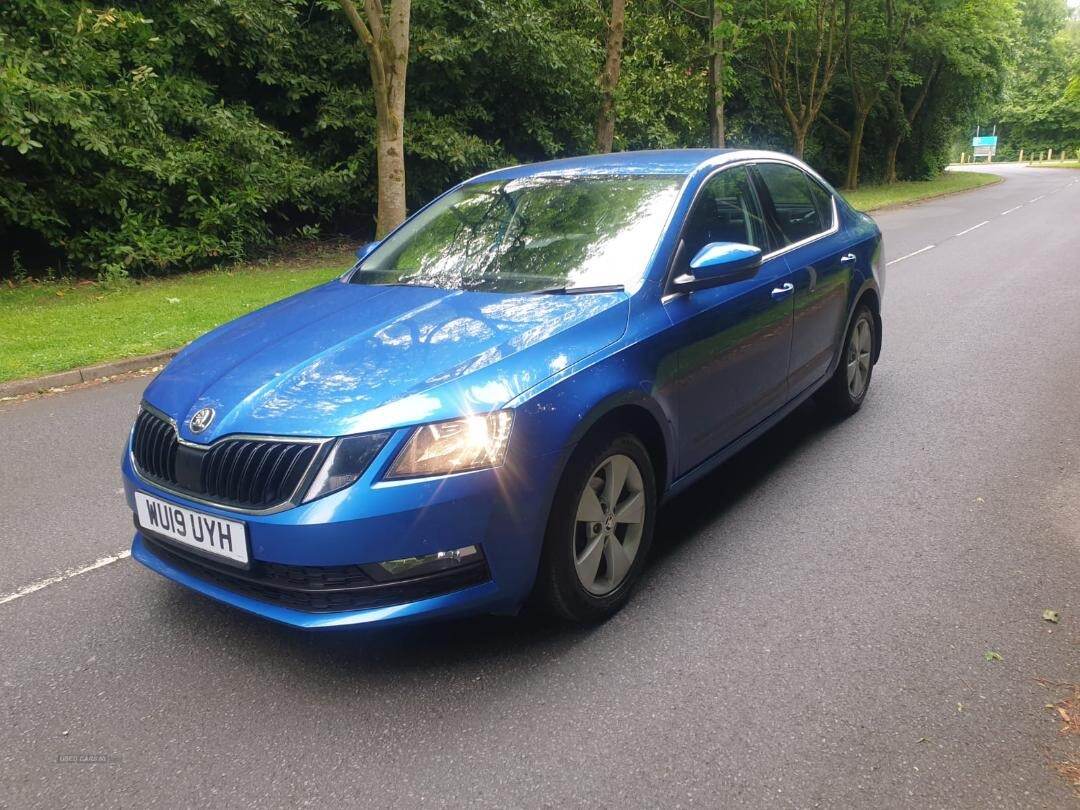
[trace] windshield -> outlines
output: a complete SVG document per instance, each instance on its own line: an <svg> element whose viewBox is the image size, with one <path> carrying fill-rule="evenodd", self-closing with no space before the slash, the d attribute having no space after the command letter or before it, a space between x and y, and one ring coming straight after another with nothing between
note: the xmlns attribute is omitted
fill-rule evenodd
<svg viewBox="0 0 1080 810"><path fill-rule="evenodd" d="M631 286L641 279L680 188L682 177L664 175L632 176L541 176L469 184L450 193L411 220L379 246L351 278L352 283L423 285L448 289L515 292Z"/></svg>

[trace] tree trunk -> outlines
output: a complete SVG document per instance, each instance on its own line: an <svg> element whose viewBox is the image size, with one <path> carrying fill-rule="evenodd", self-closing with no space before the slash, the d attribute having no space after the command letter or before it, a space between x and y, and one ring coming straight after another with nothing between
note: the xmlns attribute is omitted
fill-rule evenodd
<svg viewBox="0 0 1080 810"><path fill-rule="evenodd" d="M898 152L904 134L898 129L890 141L887 149L885 171L885 182L889 184L897 182L897 176L896 167Z"/></svg>
<svg viewBox="0 0 1080 810"><path fill-rule="evenodd" d="M404 118L411 9L411 0L391 0L388 19L384 20L383 0L365 0L366 23L351 0L338 0L345 15L367 51L376 109L376 144L378 199L376 238L381 239L407 217L406 198L406 180L404 160Z"/></svg>
<svg viewBox="0 0 1080 810"><path fill-rule="evenodd" d="M725 121L724 113L725 97L724 79L725 69L725 43L723 37L716 33L723 20L722 12L716 0L710 0L710 38L709 79L709 108L710 144L715 148L724 148L726 144Z"/></svg>
<svg viewBox="0 0 1080 810"><path fill-rule="evenodd" d="M596 126L596 148L599 153L608 153L612 151L615 119L615 95L621 70L621 60L624 32L625 8L625 0L611 0L611 16L607 25L605 62L599 78L601 97L600 108Z"/></svg>
<svg viewBox="0 0 1080 810"><path fill-rule="evenodd" d="M806 130L801 130L793 129L793 145L792 152L793 156L799 159L802 159L804 153L807 134Z"/></svg>
<svg viewBox="0 0 1080 810"><path fill-rule="evenodd" d="M859 175L859 167L861 151L861 144L863 137L867 118L870 110L866 108L856 109L850 136L847 172L844 188L850 190L858 189Z"/></svg>
<svg viewBox="0 0 1080 810"><path fill-rule="evenodd" d="M377 125L377 151L378 203L375 239L381 239L403 221L407 216L403 133L403 121L399 117L395 122L391 122L387 129Z"/></svg>

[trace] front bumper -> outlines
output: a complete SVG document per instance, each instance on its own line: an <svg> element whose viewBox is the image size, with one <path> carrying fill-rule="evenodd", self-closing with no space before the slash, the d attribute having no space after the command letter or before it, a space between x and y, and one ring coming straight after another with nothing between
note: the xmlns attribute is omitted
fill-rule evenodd
<svg viewBox="0 0 1080 810"><path fill-rule="evenodd" d="M486 612L499 612L506 609L506 598L492 580L436 596L409 602L355 610L316 612L289 607L252 596L228 586L190 567L179 564L177 558L164 555L137 532L132 543L132 557L152 570L199 593L261 617L302 629L327 629L451 617Z"/></svg>
<svg viewBox="0 0 1080 810"><path fill-rule="evenodd" d="M154 571L214 599L277 622L305 629L333 628L452 617L471 613L515 613L532 587L560 454L531 458L527 466L509 459L502 468L439 478L394 482L378 481L379 458L353 486L310 503L268 515L253 515L193 502L139 477L127 452L122 467L127 502L133 506L135 490L194 509L247 523L252 570L240 573L184 553L183 549L148 533L134 535L132 557ZM478 545L484 552L482 567L474 566L457 577L430 577L428 582L404 581L382 589L357 589L326 598L328 591L275 587L297 573L337 572L387 560L423 555L470 545Z"/></svg>

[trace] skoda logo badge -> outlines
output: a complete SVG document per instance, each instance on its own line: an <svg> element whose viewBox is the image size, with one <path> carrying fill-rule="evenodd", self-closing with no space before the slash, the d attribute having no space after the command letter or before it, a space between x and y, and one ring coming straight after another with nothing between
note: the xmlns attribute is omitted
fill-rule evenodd
<svg viewBox="0 0 1080 810"><path fill-rule="evenodd" d="M197 434L203 432L213 422L215 415L215 409L207 407L199 410L192 416L189 422L189 427L192 433Z"/></svg>

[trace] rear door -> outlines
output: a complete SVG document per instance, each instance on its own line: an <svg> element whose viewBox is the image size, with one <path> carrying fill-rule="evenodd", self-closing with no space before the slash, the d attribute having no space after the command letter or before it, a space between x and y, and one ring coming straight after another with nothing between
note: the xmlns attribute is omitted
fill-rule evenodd
<svg viewBox="0 0 1080 810"><path fill-rule="evenodd" d="M680 472L688 471L754 426L785 402L793 306L786 264L782 256L764 262L754 277L722 286L665 297L665 307L679 343L676 404L678 422ZM672 270L672 277L689 271L689 262L703 246L712 242L733 242L756 245L766 253L772 248L757 196L746 166L735 166L718 172L705 182L687 219Z"/></svg>
<svg viewBox="0 0 1080 810"><path fill-rule="evenodd" d="M754 169L767 219L771 220L794 285L794 318L788 384L789 396L795 397L825 374L839 344L846 321L846 307L855 264L855 254L849 251L839 226L838 213L832 194L815 179L794 165L780 162L759 162Z"/></svg>

